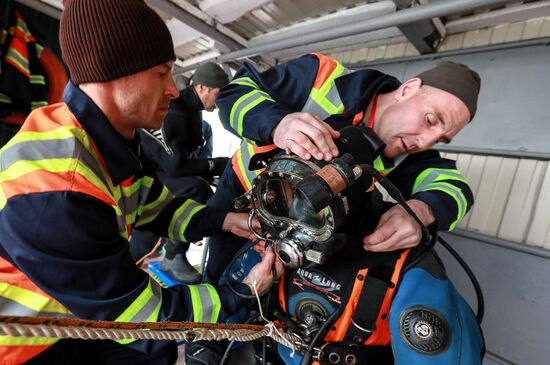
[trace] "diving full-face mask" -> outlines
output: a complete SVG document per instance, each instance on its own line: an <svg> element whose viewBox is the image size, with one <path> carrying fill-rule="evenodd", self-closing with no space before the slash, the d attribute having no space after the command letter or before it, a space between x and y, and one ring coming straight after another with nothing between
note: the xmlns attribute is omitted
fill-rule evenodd
<svg viewBox="0 0 550 365"><path fill-rule="evenodd" d="M254 179L251 190L235 200L235 207L250 207L251 218L257 215L265 232L255 232L257 237L272 243L276 253L284 264L292 268L324 263L326 259L341 249L345 242L345 235L335 234L342 224L348 211L347 199L342 193L361 176L362 170L356 163L355 158L349 153L345 153L329 162L313 160L305 160L288 152L280 152L265 163L266 169ZM383 148L383 144L369 128L349 127L341 131L343 136L339 141L339 151L343 151L342 146L353 140L355 144L359 143L364 150L379 151ZM369 156L375 156L372 151Z"/></svg>

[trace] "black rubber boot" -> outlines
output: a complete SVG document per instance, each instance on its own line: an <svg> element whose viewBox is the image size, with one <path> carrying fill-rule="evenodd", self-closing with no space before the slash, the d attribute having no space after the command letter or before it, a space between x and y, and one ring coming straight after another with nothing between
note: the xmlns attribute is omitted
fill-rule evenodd
<svg viewBox="0 0 550 365"><path fill-rule="evenodd" d="M177 254L171 259L165 257L161 262L160 266L162 270L170 273L177 280L187 284L199 284L202 280L202 276L188 261L185 254Z"/></svg>
<svg viewBox="0 0 550 365"><path fill-rule="evenodd" d="M199 284L202 280L202 276L196 269L191 266L186 257L186 252L190 244L175 241L167 239L164 246L166 254L159 267L164 271L168 272L177 280L187 284Z"/></svg>

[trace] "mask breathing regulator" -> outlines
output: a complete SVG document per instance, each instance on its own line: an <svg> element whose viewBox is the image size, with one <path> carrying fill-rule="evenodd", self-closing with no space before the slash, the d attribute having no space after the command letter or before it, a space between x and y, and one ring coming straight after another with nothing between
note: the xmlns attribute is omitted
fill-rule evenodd
<svg viewBox="0 0 550 365"><path fill-rule="evenodd" d="M322 264L332 255L339 251L345 243L345 236L336 232L343 223L348 210L347 198L342 194L359 178L366 173L378 179L383 178L372 166L356 162L371 163L383 149L384 145L371 129L363 127L348 127L341 130L341 138L336 141L340 152L350 151L360 156L357 160L350 152L346 152L331 161L305 160L288 152L280 152L273 156L265 154L255 155L255 160L251 160L251 166L263 165L266 169L254 179L251 190L234 201L235 208L242 211L251 208L249 223L255 215L261 223L264 233L255 232L249 224L257 238L272 244L277 255L286 266L293 268Z"/></svg>

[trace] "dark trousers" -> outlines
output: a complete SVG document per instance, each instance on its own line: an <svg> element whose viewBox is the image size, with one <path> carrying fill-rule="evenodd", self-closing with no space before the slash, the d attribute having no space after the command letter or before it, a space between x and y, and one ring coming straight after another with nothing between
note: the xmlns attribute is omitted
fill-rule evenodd
<svg viewBox="0 0 550 365"><path fill-rule="evenodd" d="M205 203L213 193L209 183L201 177L197 176L166 179L162 181L172 193L176 196L195 200L200 203ZM142 231L134 229L130 241L130 252L134 258L139 259L151 251L158 240L158 236L151 232L147 231ZM166 238L164 246L166 255L169 259L180 253L186 254L190 244Z"/></svg>
<svg viewBox="0 0 550 365"><path fill-rule="evenodd" d="M207 267L207 276L206 280L210 282L217 282L225 269L233 257L246 242L246 240L229 233L224 232L213 236L208 239L209 257ZM208 201L206 205L229 211L233 210L233 199L241 195L245 192L232 168L231 162L226 167L226 168L221 178L215 193Z"/></svg>

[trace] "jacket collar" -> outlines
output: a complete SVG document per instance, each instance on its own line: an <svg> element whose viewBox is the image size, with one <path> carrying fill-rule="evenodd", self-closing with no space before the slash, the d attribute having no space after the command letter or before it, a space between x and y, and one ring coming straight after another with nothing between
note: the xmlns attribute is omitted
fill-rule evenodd
<svg viewBox="0 0 550 365"><path fill-rule="evenodd" d="M189 112L198 112L204 110L204 107L200 99L193 86L191 85L185 88L186 89L181 90L179 98L183 99L187 108Z"/></svg>
<svg viewBox="0 0 550 365"><path fill-rule="evenodd" d="M344 106L347 113L352 115L360 112L365 109L372 98L377 94L390 92L398 88L401 83L394 77L375 70L359 70L337 78L335 83Z"/></svg>
<svg viewBox="0 0 550 365"><path fill-rule="evenodd" d="M128 141L116 131L110 122L100 109L89 96L84 93L81 89L70 80L67 85L64 91L63 98L69 109L92 139L101 157L105 163L113 184L117 185L134 175L142 169L142 165L140 161L140 146L138 133L135 133L135 137L132 141Z"/></svg>

